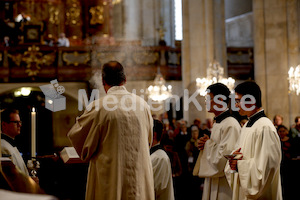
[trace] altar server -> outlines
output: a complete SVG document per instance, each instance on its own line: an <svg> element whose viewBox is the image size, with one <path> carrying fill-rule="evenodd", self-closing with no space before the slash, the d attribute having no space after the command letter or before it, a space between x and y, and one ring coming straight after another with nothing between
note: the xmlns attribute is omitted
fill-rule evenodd
<svg viewBox="0 0 300 200"><path fill-rule="evenodd" d="M215 123L213 125L210 138L206 135L200 138L199 146L200 152L194 169L193 174L203 178L205 178L202 199L205 200L217 200L215 199L224 200L231 199L232 193L224 173L224 168L227 160L225 159L224 155L229 153L233 150L240 133L241 128L239 122L235 118L231 116L229 108L230 102L229 96L231 91L223 84L217 83L207 87L208 96L207 96L206 103L209 111L215 115L214 119Z"/></svg>
<svg viewBox="0 0 300 200"><path fill-rule="evenodd" d="M154 119L153 136L153 142L152 146L150 150L151 159L153 170L154 179L155 199L158 200L174 200L174 194L172 176L172 172L170 160L162 145L160 143L161 138L163 131L163 124L158 120Z"/></svg>
<svg viewBox="0 0 300 200"><path fill-rule="evenodd" d="M244 82L237 86L235 90L236 94L235 98L237 106L241 115L247 115L249 119L243 127L241 133L236 149L232 154L239 154L239 160L229 160L228 164L225 169L226 176L233 191L233 200L259 199L270 200L281 200L282 198L280 173L281 151L281 146L279 137L275 128L271 120L267 118L262 107L261 98L261 91L259 86L254 82ZM230 173L230 169L237 170L237 173Z"/></svg>

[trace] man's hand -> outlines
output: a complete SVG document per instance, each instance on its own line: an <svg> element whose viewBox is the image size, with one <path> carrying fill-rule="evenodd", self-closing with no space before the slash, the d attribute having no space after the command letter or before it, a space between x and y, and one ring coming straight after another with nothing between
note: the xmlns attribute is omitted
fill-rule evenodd
<svg viewBox="0 0 300 200"><path fill-rule="evenodd" d="M208 135L204 134L204 136L199 139L198 142L197 146L199 150L203 150L204 148L204 144L205 146L206 141L210 139Z"/></svg>
<svg viewBox="0 0 300 200"><path fill-rule="evenodd" d="M237 172L237 161L242 159L243 158L243 154L240 152L241 148L239 148L239 149L232 153L233 154L235 154L236 155L234 159L230 159L229 162L229 163L231 170L236 170Z"/></svg>

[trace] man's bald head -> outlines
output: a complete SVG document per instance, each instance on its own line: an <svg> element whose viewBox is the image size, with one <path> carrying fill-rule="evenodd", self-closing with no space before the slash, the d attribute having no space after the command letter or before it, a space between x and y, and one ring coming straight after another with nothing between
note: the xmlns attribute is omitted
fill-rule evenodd
<svg viewBox="0 0 300 200"><path fill-rule="evenodd" d="M125 84L126 80L126 76L124 70L124 68L119 62L115 61L108 61L110 62L105 63L102 68L102 79L104 84L106 84L110 86L119 86Z"/></svg>

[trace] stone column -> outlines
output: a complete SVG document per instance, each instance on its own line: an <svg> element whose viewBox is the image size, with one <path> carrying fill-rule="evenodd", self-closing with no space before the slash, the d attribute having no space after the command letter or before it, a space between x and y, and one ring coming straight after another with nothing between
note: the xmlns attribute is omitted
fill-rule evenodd
<svg viewBox="0 0 300 200"><path fill-rule="evenodd" d="M298 29L300 20L300 15L298 14L300 10L300 5L297 0L289 0L291 1L287 1L287 7L288 13L287 11L288 28L287 26L288 34L288 68L292 66L296 66L300 64L300 53L299 49L300 39L300 30ZM300 100L300 96L296 96L295 94L291 93L289 93L289 118L284 119L284 124L286 125L290 124L291 125L295 123L294 121L295 117L300 115L300 106L299 104Z"/></svg>
<svg viewBox="0 0 300 200"><path fill-rule="evenodd" d="M145 46L154 46L156 43L156 37L158 25L156 23L156 19L155 12L157 12L159 16L159 8L157 11L158 3L160 2L155 1L143 0L142 3L142 11L141 15L142 21L142 32L141 37L142 45Z"/></svg>
<svg viewBox="0 0 300 200"><path fill-rule="evenodd" d="M124 21L124 39L128 41L136 41L140 39L141 33L141 4L140 2L142 1L130 0L124 0L124 12L125 16Z"/></svg>
<svg viewBox="0 0 300 200"><path fill-rule="evenodd" d="M263 107L265 108L267 116L272 119L275 114L281 114L284 118L284 124L288 126L296 115L299 114L299 98L292 96L289 99L287 76L288 78L288 70L291 65L296 66L299 61L299 37L297 17L297 0L285 1L277 1L276 5L273 0L253 0L254 34L254 38L255 78L256 82L260 85L262 92Z"/></svg>
<svg viewBox="0 0 300 200"><path fill-rule="evenodd" d="M161 12L161 16L163 23L163 27L165 30L164 39L166 42L167 46L175 46L175 32L174 28L175 26L174 21L175 23L174 17L175 19L174 12L174 1L172 0L161 0L161 4L160 2L161 8L160 7ZM159 37L158 35L158 39L160 39Z"/></svg>
<svg viewBox="0 0 300 200"><path fill-rule="evenodd" d="M214 45L215 49L214 50L215 58L221 65L224 69L224 76L228 77L227 76L227 60L226 45L225 26L225 17L224 0L214 0L214 4L213 5L214 9L214 13L213 17L214 21L213 20L214 28L214 39L213 37Z"/></svg>
<svg viewBox="0 0 300 200"><path fill-rule="evenodd" d="M183 87L189 90L190 97L197 90L195 81L197 77L206 77L206 70L210 63L215 58L221 63L224 68L226 68L226 56L225 33L224 4L224 0L205 0L201 1L197 0L183 0L183 30L182 53L182 69ZM191 124L195 118L199 118L204 122L206 118L211 118L213 115L208 114L205 109L204 98L199 96L198 94L197 99L202 107L202 111L196 110L192 102L190 105L190 109L184 112L184 118Z"/></svg>

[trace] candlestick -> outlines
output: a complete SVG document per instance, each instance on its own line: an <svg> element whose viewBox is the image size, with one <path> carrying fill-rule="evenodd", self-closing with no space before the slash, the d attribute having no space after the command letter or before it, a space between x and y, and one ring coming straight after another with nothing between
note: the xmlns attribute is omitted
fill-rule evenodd
<svg viewBox="0 0 300 200"><path fill-rule="evenodd" d="M32 109L31 116L31 157L36 157L36 114L34 106Z"/></svg>

